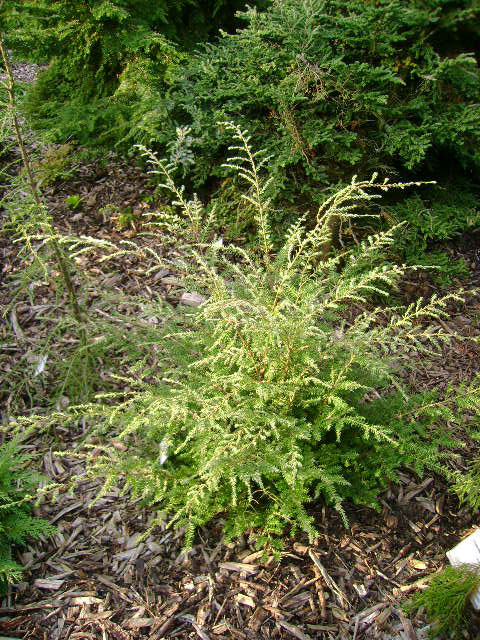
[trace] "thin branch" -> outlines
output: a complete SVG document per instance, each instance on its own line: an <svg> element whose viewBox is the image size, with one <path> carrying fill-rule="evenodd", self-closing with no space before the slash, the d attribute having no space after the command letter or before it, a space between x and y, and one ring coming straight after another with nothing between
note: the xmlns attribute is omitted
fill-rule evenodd
<svg viewBox="0 0 480 640"><path fill-rule="evenodd" d="M0 32L0 54L6 74L7 80L5 84L8 96L14 130L31 193L36 205L40 211L45 211L46 207L42 200L40 193L34 178L28 153L25 146L17 114L15 96L14 90L15 86L12 70L4 43L2 35ZM69 270L68 265L59 243L52 231L48 235L48 242L53 250L54 254L66 288L69 294L73 316L79 326L79 332L81 347L87 347L87 336L85 323L73 282Z"/></svg>

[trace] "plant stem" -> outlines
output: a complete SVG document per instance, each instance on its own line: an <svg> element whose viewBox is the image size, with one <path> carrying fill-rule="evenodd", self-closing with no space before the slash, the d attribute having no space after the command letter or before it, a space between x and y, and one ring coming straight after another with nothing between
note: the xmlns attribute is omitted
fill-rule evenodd
<svg viewBox="0 0 480 640"><path fill-rule="evenodd" d="M15 84L11 67L1 33L0 34L0 53L7 76L7 81L5 85L8 95L9 103L12 114L13 127L15 131L15 135L32 196L39 211L47 211L46 207L42 200L41 196L33 175L29 157L23 139L15 102ZM65 286L70 297L70 304L73 316L79 327L80 348L86 350L88 344L86 327L75 289L65 257L51 225L48 224L48 242L52 249ZM88 352L86 352L83 370L83 378L84 390L86 393L87 385Z"/></svg>
<svg viewBox="0 0 480 640"><path fill-rule="evenodd" d="M45 205L42 201L40 193L33 176L29 156L24 143L17 114L14 90L14 80L12 71L1 33L0 36L0 53L6 73L7 79L6 87L9 99L9 104L11 109L13 125L16 138L32 195L39 210L45 210ZM69 294L72 311L74 317L80 328L80 340L82 347L86 347L87 343L86 329L83 316L78 300L65 257L58 241L51 231L48 238L49 243L52 248L66 288Z"/></svg>

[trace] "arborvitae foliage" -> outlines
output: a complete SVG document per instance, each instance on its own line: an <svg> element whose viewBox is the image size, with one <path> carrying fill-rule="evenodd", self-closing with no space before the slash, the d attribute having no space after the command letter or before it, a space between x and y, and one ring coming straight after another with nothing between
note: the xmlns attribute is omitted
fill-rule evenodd
<svg viewBox="0 0 480 640"><path fill-rule="evenodd" d="M22 452L18 441L13 440L0 446L0 590L3 591L9 582L14 582L20 579L22 572L22 568L14 559L12 548L18 545L25 545L29 539L37 539L44 535L49 535L54 532L54 528L45 521L32 516L31 499L35 497L41 477L28 467L30 457Z"/></svg>
<svg viewBox="0 0 480 640"><path fill-rule="evenodd" d="M405 607L409 614L423 607L428 620L433 624L430 634L430 638L460 638L462 630L467 623L469 599L472 594L480 585L480 577L475 567L454 567L448 566L441 572L434 575L428 587L413 598Z"/></svg>
<svg viewBox="0 0 480 640"><path fill-rule="evenodd" d="M360 175L380 169L395 168L403 172L427 165L431 173L447 156L450 164L457 162L470 170L478 169L480 162L478 147L480 126L480 73L475 55L480 46L480 9L477 2L452 0L382 0L374 3L361 0L276 0L268 11L260 13L252 9L243 14L248 26L233 35L225 35L215 44L206 46L204 52L189 59L186 68L179 67L169 95L169 104L175 119L191 126L197 149L202 149L201 160L195 164L195 175L200 182L216 171L219 152L226 139L226 132L216 124L218 120L233 118L248 127L257 144L273 154L271 166L278 187L288 194L314 190L320 184L344 179L353 166Z"/></svg>
<svg viewBox="0 0 480 640"><path fill-rule="evenodd" d="M234 134L236 142L228 164L246 180L249 189L245 197L256 213L257 249L251 253L224 244L210 233L207 215L199 200L187 201L183 190L174 186L169 167L144 148L145 155L163 179L166 188L174 192L176 210L159 217L159 224L175 229L179 248L181 236L188 242L168 268L183 274L186 283L206 298L198 310L171 317L160 304L153 312L162 321L150 344L155 354L155 365L136 367L125 381L130 391L75 410L73 415L89 415L100 432L124 442L124 448L97 444L90 461L92 472L106 476L106 487L124 480L136 495L174 515L172 522L188 526L187 545L191 542L194 529L222 512L230 536L255 526L279 534L287 524L315 535L314 521L305 507L322 494L345 516L342 503L346 497L374 505L377 492L401 464L411 464L419 471L438 462L437 443L453 444L438 422L443 418L455 421L455 412L431 397L410 399L394 390L401 386L401 374L415 351L434 358L437 346L450 338L439 328L428 327L426 321L444 316L447 303L458 295L418 302L404 309L388 307L388 296L406 270L385 260L384 251L392 244L396 229L370 236L357 247L333 258L326 255L334 228L347 228L352 220L363 216L362 208L386 190L406 187L372 180L353 182L327 200L318 211L314 225L307 231L301 218L289 228L280 251L274 251L270 232L271 182L260 179L267 160L251 151L246 133L226 122L223 127ZM119 250L106 241L90 241L119 257L123 252L142 252L128 241ZM149 248L146 254L165 267L166 260ZM478 396L478 389L463 389L462 396ZM372 305L372 299L383 300L384 307Z"/></svg>

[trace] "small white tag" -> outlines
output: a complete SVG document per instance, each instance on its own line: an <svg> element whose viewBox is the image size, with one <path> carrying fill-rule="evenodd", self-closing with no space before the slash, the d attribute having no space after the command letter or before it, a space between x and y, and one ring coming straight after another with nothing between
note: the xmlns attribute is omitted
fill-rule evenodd
<svg viewBox="0 0 480 640"><path fill-rule="evenodd" d="M477 529L475 532L463 540L446 554L449 561L452 566L455 567L463 565L468 565L477 569L477 570L480 575L480 529ZM480 587L472 595L470 599L475 610L480 610Z"/></svg>
<svg viewBox="0 0 480 640"><path fill-rule="evenodd" d="M169 443L170 445L168 438L164 438L160 444L159 445L159 462L160 466L164 464L166 461L168 457L168 453Z"/></svg>
<svg viewBox="0 0 480 640"><path fill-rule="evenodd" d="M37 366L35 370L34 375L35 377L43 373L47 361L48 355L44 355L39 358Z"/></svg>

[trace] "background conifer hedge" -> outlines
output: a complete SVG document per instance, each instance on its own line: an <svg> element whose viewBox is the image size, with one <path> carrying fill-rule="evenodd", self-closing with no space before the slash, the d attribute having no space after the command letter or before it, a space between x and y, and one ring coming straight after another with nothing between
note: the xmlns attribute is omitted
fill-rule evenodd
<svg viewBox="0 0 480 640"><path fill-rule="evenodd" d="M398 203L385 203L384 212L386 220L407 220L412 232L403 248L413 262L429 262L423 255L432 241L447 239L479 225L478 174L480 163L480 73L477 54L480 49L480 8L477 0L273 0L235 14L244 2L191 2L114 0L86 2L31 0L8 13L12 46L29 50L39 60L50 60L50 65L27 95L25 106L32 125L45 130L50 141L115 145L125 149L138 142L164 152L173 142L178 127L190 127L191 152L190 185L215 192L225 171L220 165L228 147L227 133L217 122L231 120L247 127L257 148L264 148L271 157L269 169L276 186L275 200L302 210L325 198L325 191L348 182L354 173L367 178L374 170L406 180L435 178L440 185ZM237 195L232 191L218 193L224 204Z"/></svg>

